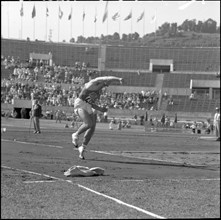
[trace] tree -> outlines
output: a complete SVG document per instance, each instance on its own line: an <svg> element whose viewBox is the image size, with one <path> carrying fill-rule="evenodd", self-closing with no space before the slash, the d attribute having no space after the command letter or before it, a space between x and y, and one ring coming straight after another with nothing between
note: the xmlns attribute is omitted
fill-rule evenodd
<svg viewBox="0 0 221 220"><path fill-rule="evenodd" d="M128 39L127 35L126 34L122 34L122 41L127 41Z"/></svg>
<svg viewBox="0 0 221 220"><path fill-rule="evenodd" d="M216 32L217 33L221 34L220 33L220 26L218 26Z"/></svg>
<svg viewBox="0 0 221 220"><path fill-rule="evenodd" d="M185 31L189 31L189 21L187 18L180 26L181 30Z"/></svg>
<svg viewBox="0 0 221 220"><path fill-rule="evenodd" d="M82 36L78 36L77 41L77 43L85 43L85 38Z"/></svg>
<svg viewBox="0 0 221 220"><path fill-rule="evenodd" d="M177 23L172 23L171 25L170 32L171 37L172 36L176 36L177 32Z"/></svg>
<svg viewBox="0 0 221 220"><path fill-rule="evenodd" d="M189 31L195 31L196 29L196 19L191 19L193 20L189 20L188 23L188 27Z"/></svg>
<svg viewBox="0 0 221 220"><path fill-rule="evenodd" d="M207 33L216 33L217 26L216 28L217 22L209 18L205 23L206 23L207 29Z"/></svg>
<svg viewBox="0 0 221 220"><path fill-rule="evenodd" d="M119 33L115 32L113 35L113 40L120 40L120 36Z"/></svg>
<svg viewBox="0 0 221 220"><path fill-rule="evenodd" d="M136 41L137 40L139 39L139 35L136 31L133 35L132 33L132 39Z"/></svg>
<svg viewBox="0 0 221 220"><path fill-rule="evenodd" d="M75 38L71 38L70 41L70 43L74 43L75 42Z"/></svg>
<svg viewBox="0 0 221 220"><path fill-rule="evenodd" d="M198 21L197 25L196 26L196 30L195 31L199 33L203 32L202 31L203 22L202 21Z"/></svg>
<svg viewBox="0 0 221 220"><path fill-rule="evenodd" d="M159 31L161 35L163 35L167 33L169 33L170 29L170 23L166 22L164 23L159 27Z"/></svg>

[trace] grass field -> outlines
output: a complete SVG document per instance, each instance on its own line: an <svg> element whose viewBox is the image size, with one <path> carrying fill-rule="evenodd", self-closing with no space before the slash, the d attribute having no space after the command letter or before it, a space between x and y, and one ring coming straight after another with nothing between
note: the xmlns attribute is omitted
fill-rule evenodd
<svg viewBox="0 0 221 220"><path fill-rule="evenodd" d="M56 124L54 120L41 120L42 134L29 133L30 120L1 118L1 127L8 129L1 136L1 218L52 219L58 218L87 219L112 219L143 218L147 219L156 218L220 218L220 142L216 142L212 135L202 139L200 134L187 134L168 132L145 132L143 126L134 126L130 129L114 130L108 130L108 124L98 123L96 132L86 152L86 160L79 160L77 150L73 150L71 142L71 134L76 130L72 128L64 128L65 122ZM65 177L63 172L73 165L80 165L90 167L100 167L106 170L103 176L83 177Z"/></svg>

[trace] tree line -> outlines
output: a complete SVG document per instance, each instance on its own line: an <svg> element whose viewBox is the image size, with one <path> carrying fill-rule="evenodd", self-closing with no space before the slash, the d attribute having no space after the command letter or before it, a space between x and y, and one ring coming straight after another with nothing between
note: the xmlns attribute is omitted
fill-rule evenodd
<svg viewBox="0 0 221 220"><path fill-rule="evenodd" d="M164 36L167 37L183 37L183 32L190 32L201 33L216 34L214 33L220 34L220 26L217 26L217 22L210 18L205 21L198 21L195 19L190 20L186 19L180 26L176 23L172 23L166 22L159 26L156 32L151 33L147 34L142 37L136 32L135 33L125 34L123 33L121 37L116 31L113 35L108 35L104 36L103 33L100 37L96 37L92 36L86 38L82 36L78 36L76 40L76 42L74 38L69 39L71 43L95 43L112 41L129 42L141 42L147 40L148 37Z"/></svg>

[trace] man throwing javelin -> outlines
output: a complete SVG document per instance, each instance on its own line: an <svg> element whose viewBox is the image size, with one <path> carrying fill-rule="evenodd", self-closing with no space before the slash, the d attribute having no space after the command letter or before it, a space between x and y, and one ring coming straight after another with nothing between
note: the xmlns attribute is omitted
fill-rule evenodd
<svg viewBox="0 0 221 220"><path fill-rule="evenodd" d="M101 94L102 88L109 86L112 82L119 82L121 85L124 79L112 76L105 76L103 77L98 77L89 81L89 82L84 85L80 93L78 98L75 100L74 107L75 114L77 114L83 122L83 123L76 132L72 134L72 142L74 145L74 147L78 148L79 154L79 158L81 159L85 159L84 157L84 153L85 149L92 137L94 133L96 125L97 115L97 111L106 112L108 108L100 106L97 103L99 100ZM78 140L80 135L85 132L82 144L81 146L78 146Z"/></svg>

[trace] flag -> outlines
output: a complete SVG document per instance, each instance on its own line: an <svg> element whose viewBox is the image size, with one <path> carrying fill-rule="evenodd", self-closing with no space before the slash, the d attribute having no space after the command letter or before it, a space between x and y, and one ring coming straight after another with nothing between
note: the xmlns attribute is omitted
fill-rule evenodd
<svg viewBox="0 0 221 220"><path fill-rule="evenodd" d="M95 24L97 20L97 9L95 9L95 13L94 22Z"/></svg>
<svg viewBox="0 0 221 220"><path fill-rule="evenodd" d="M23 3L22 3L20 11L20 16L23 16L24 14L23 7Z"/></svg>
<svg viewBox="0 0 221 220"><path fill-rule="evenodd" d="M112 18L115 22L116 20L116 19L120 17L119 13L118 12L116 13L112 16Z"/></svg>
<svg viewBox="0 0 221 220"><path fill-rule="evenodd" d="M94 18L94 23L96 23L97 19L96 14Z"/></svg>
<svg viewBox="0 0 221 220"><path fill-rule="evenodd" d="M151 23L154 23L156 20L156 14L152 16L151 19Z"/></svg>
<svg viewBox="0 0 221 220"><path fill-rule="evenodd" d="M63 15L63 11L61 9L59 5L59 19L61 19Z"/></svg>
<svg viewBox="0 0 221 220"><path fill-rule="evenodd" d="M82 18L84 22L85 16L85 11L83 11L83 15Z"/></svg>
<svg viewBox="0 0 221 220"><path fill-rule="evenodd" d="M104 13L103 18L103 23L104 23L108 16L108 2L107 0Z"/></svg>
<svg viewBox="0 0 221 220"><path fill-rule="evenodd" d="M125 19L125 21L130 19L131 17L132 19L132 10L129 15L126 17L125 17L124 21Z"/></svg>
<svg viewBox="0 0 221 220"><path fill-rule="evenodd" d="M144 15L144 10L141 15L137 18L137 22L138 22L143 19Z"/></svg>
<svg viewBox="0 0 221 220"><path fill-rule="evenodd" d="M183 10L190 6L191 4L195 2L195 0L190 0L192 1L186 1L186 3L180 6L179 9L179 10Z"/></svg>
<svg viewBox="0 0 221 220"><path fill-rule="evenodd" d="M49 14L49 11L47 6L46 11L46 15L48 18Z"/></svg>
<svg viewBox="0 0 221 220"><path fill-rule="evenodd" d="M32 13L32 17L33 19L36 15L36 12L35 5L34 5Z"/></svg>
<svg viewBox="0 0 221 220"><path fill-rule="evenodd" d="M72 16L72 9L71 7L71 11L68 17L68 20L71 20Z"/></svg>

